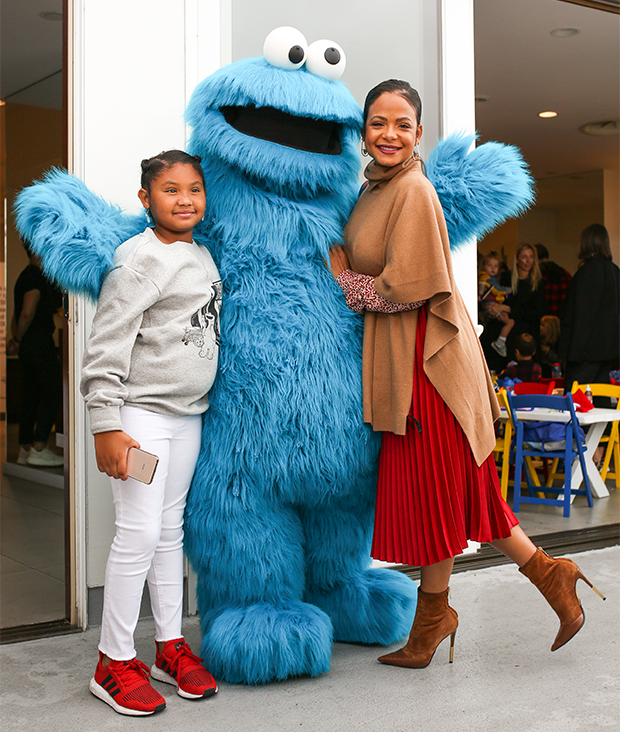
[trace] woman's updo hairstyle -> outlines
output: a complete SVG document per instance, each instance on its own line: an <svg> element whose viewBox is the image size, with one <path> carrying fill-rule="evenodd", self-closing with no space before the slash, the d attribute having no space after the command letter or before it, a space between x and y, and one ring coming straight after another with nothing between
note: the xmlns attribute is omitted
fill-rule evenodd
<svg viewBox="0 0 620 732"><path fill-rule="evenodd" d="M204 186L205 185L204 174L201 165L201 157L197 155L193 156L181 150L169 150L147 159L141 160L141 187L150 193L150 188L152 181L156 179L162 171L168 169L177 164L188 164L192 166L198 174Z"/></svg>
<svg viewBox="0 0 620 732"><path fill-rule="evenodd" d="M390 79L380 83L369 91L365 100L363 112L363 127L365 127L367 122L370 107L383 93L397 93L405 99L415 111L416 115L417 124L421 124L422 112L422 103L418 92L406 81L395 79Z"/></svg>

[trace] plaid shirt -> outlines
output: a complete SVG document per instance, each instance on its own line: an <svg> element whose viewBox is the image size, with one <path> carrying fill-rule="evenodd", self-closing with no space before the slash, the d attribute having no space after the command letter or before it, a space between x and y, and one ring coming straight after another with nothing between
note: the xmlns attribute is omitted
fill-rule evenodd
<svg viewBox="0 0 620 732"><path fill-rule="evenodd" d="M513 380L517 378L524 382L539 382L542 374L541 366L531 359L517 362L510 362L506 368L500 373L499 378L509 378Z"/></svg>
<svg viewBox="0 0 620 732"><path fill-rule="evenodd" d="M567 271L553 262L548 261L540 263L541 274L546 287L545 291L546 307L546 314L560 317L564 301L565 300L572 277Z"/></svg>

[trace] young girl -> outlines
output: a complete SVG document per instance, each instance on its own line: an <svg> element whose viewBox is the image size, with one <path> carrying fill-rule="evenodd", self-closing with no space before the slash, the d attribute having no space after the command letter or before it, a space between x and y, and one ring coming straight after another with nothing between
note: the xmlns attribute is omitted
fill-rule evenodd
<svg viewBox="0 0 620 732"><path fill-rule="evenodd" d="M484 317L483 322L485 326L490 316L490 307L491 303L502 304L511 291L509 287L503 287L500 283L498 277L500 262L499 254L492 251L482 259L481 268L478 280L478 297ZM515 321L510 319L506 313L500 312L496 317L502 321L503 325L496 340L490 344L504 358L507 354L506 341Z"/></svg>
<svg viewBox="0 0 620 732"><path fill-rule="evenodd" d="M213 695L218 686L181 636L183 580L183 518L185 502L200 446L201 414L209 407L208 393L215 376L218 358L221 282L215 265L207 250L193 241L193 229L203 216L206 206L204 178L199 158L174 149L143 161L139 197L154 225L121 245L116 251L114 269L105 277L83 363L81 390L88 407L99 470L110 475L116 516L116 534L107 561L99 661L89 690L122 715L147 715L165 709L165 700L148 682L149 676L177 686L177 694L192 699ZM148 583L155 626L156 659L151 671L137 658L133 640L145 579ZM148 485L127 477L127 453L134 446L160 458L152 484Z"/></svg>

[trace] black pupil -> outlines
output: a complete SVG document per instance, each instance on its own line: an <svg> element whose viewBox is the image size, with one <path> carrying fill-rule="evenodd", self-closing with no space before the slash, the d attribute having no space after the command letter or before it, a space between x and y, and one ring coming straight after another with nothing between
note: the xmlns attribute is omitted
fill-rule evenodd
<svg viewBox="0 0 620 732"><path fill-rule="evenodd" d="M294 64L298 64L303 60L304 56L304 51L302 47L298 45L294 45L290 50L288 56L289 60Z"/></svg>
<svg viewBox="0 0 620 732"><path fill-rule="evenodd" d="M324 54L325 60L331 65L337 65L340 61L341 57L339 52L336 48L332 47L327 48Z"/></svg>

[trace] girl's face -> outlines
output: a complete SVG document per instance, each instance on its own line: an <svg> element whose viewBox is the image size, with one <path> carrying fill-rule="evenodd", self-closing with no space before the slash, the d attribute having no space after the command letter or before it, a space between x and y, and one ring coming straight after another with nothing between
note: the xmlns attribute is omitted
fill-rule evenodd
<svg viewBox="0 0 620 732"><path fill-rule="evenodd" d="M421 138L423 126L417 124L416 112L400 94L391 92L385 92L370 106L367 120L362 137L370 156L378 163L387 167L398 165L412 157L414 148Z"/></svg>
<svg viewBox="0 0 620 732"><path fill-rule="evenodd" d="M162 242L169 244L179 241L191 242L194 228L203 217L206 206L205 189L200 175L191 164L178 163L165 169L151 182L150 190L140 189L138 195L144 207L150 210L155 226L155 233Z"/></svg>
<svg viewBox="0 0 620 732"><path fill-rule="evenodd" d="M499 270L499 261L495 259L491 259L486 262L484 269L489 276L496 277Z"/></svg>
<svg viewBox="0 0 620 732"><path fill-rule="evenodd" d="M531 270L534 262L534 255L533 251L529 248L524 248L519 254L517 258L517 267L519 271L519 274L525 276L525 277L529 276Z"/></svg>

